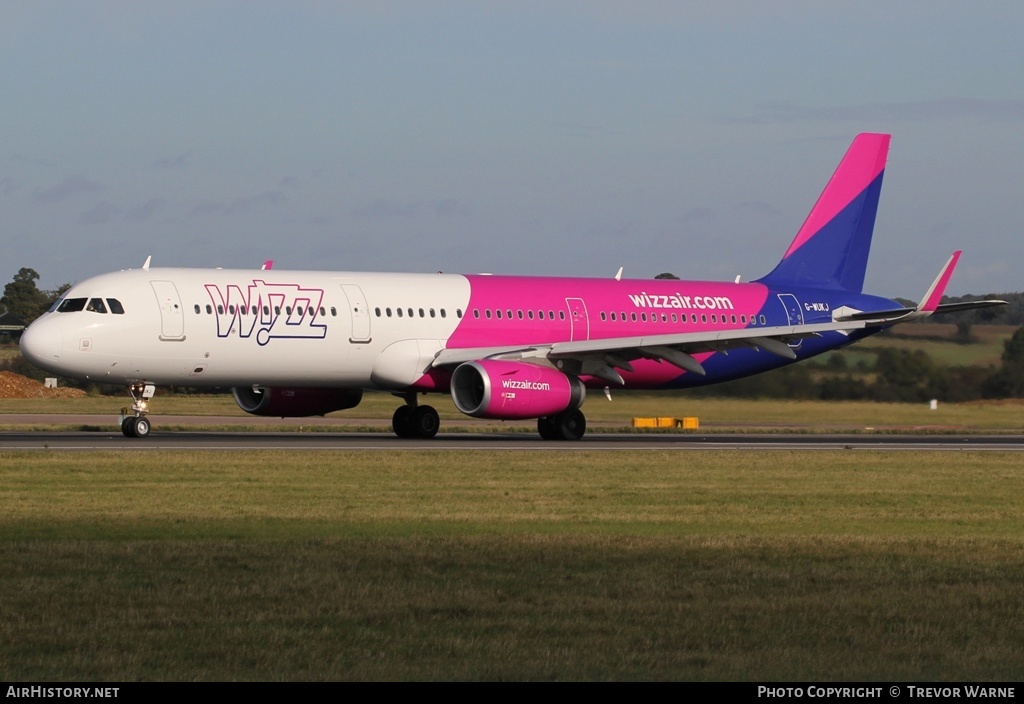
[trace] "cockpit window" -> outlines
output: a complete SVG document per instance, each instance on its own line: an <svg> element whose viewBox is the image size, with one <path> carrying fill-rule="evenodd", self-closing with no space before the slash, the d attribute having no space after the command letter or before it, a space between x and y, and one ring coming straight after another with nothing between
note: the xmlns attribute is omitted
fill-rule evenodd
<svg viewBox="0 0 1024 704"><path fill-rule="evenodd" d="M90 299L86 307L87 311L95 312L104 314L108 313L106 307L102 299L98 298Z"/></svg>
<svg viewBox="0 0 1024 704"><path fill-rule="evenodd" d="M65 298L60 304L57 309L57 311L62 313L82 311L85 307L87 300L86 298Z"/></svg>
<svg viewBox="0 0 1024 704"><path fill-rule="evenodd" d="M121 303L117 299L109 298L107 300L111 313L116 314L124 314L124 309Z"/></svg>

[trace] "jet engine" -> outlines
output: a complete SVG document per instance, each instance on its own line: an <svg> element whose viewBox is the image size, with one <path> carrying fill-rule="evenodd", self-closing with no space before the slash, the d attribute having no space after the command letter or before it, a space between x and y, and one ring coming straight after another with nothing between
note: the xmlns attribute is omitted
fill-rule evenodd
<svg viewBox="0 0 1024 704"><path fill-rule="evenodd" d="M473 417L497 419L524 419L551 416L580 408L585 398L585 387L580 380L549 367L519 362L492 360L466 362L455 369L451 383L451 392L454 403L461 412Z"/></svg>
<svg viewBox="0 0 1024 704"><path fill-rule="evenodd" d="M296 417L321 416L331 412L355 407L361 402L362 389L314 388L234 387L232 391L237 404L243 410L251 414L263 416Z"/></svg>

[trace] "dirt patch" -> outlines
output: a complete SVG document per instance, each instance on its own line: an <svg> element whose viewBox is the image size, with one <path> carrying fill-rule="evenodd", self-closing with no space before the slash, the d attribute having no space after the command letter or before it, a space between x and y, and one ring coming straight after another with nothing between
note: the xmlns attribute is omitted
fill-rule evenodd
<svg viewBox="0 0 1024 704"><path fill-rule="evenodd" d="M87 395L83 390L69 388L47 388L41 383L23 376L10 372L0 371L0 398L77 398Z"/></svg>

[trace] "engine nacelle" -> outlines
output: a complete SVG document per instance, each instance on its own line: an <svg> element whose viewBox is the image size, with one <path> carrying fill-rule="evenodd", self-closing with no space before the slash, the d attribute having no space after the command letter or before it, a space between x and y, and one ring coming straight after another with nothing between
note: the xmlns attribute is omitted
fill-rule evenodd
<svg viewBox="0 0 1024 704"><path fill-rule="evenodd" d="M232 391L237 404L243 410L251 414L263 416L294 417L322 416L331 412L355 407L360 403L362 396L362 389L312 388L294 388L234 387Z"/></svg>
<svg viewBox="0 0 1024 704"><path fill-rule="evenodd" d="M544 417L579 408L585 399L585 387L579 379L569 377L553 368L518 362L493 360L483 360L463 363L452 374L451 392L454 403L461 412L473 417L497 419L524 419Z"/></svg>

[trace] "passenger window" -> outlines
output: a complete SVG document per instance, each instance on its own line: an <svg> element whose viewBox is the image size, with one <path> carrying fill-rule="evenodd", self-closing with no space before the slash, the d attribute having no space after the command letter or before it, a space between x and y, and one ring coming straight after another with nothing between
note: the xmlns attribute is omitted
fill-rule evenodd
<svg viewBox="0 0 1024 704"><path fill-rule="evenodd" d="M386 317L392 317L392 311L389 306L385 309Z"/></svg>
<svg viewBox="0 0 1024 704"><path fill-rule="evenodd" d="M441 310L440 308L440 314L441 318L446 318L446 311L443 307Z"/></svg>
<svg viewBox="0 0 1024 704"><path fill-rule="evenodd" d="M119 314L124 314L124 310L120 302L116 299L111 298L106 300L111 313L121 315Z"/></svg>
<svg viewBox="0 0 1024 704"><path fill-rule="evenodd" d="M461 309L457 309L456 311L457 317L461 319L463 315L463 311Z"/></svg>
<svg viewBox="0 0 1024 704"><path fill-rule="evenodd" d="M502 312L499 308L495 311L497 319L501 319L502 317Z"/></svg>
<svg viewBox="0 0 1024 704"><path fill-rule="evenodd" d="M378 307L375 308L375 314L377 318L381 317L381 309Z"/></svg>
<svg viewBox="0 0 1024 704"><path fill-rule="evenodd" d="M403 317L403 309L399 308L397 308L396 311L399 318Z"/></svg>
<svg viewBox="0 0 1024 704"><path fill-rule="evenodd" d="M217 310L219 314L223 314L224 312L223 305L218 304L220 305L217 306Z"/></svg>
<svg viewBox="0 0 1024 704"><path fill-rule="evenodd" d="M524 315L523 316L523 312L520 308L518 311L517 309L517 318L521 320L523 319Z"/></svg>
<svg viewBox="0 0 1024 704"><path fill-rule="evenodd" d="M194 310L196 314L200 314L201 310L200 305L195 303Z"/></svg>
<svg viewBox="0 0 1024 704"><path fill-rule="evenodd" d="M534 313L531 309L527 311L528 317L531 320L535 319L534 318Z"/></svg>
<svg viewBox="0 0 1024 704"><path fill-rule="evenodd" d="M421 308L417 310L420 318L424 318L425 316L425 314L424 309Z"/></svg>
<svg viewBox="0 0 1024 704"><path fill-rule="evenodd" d="M331 313L332 317L336 317L337 315L337 311L336 307L332 306L331 309Z"/></svg>
<svg viewBox="0 0 1024 704"><path fill-rule="evenodd" d="M436 314L435 309L431 308L429 310L429 314L431 318L435 318L436 316Z"/></svg>

